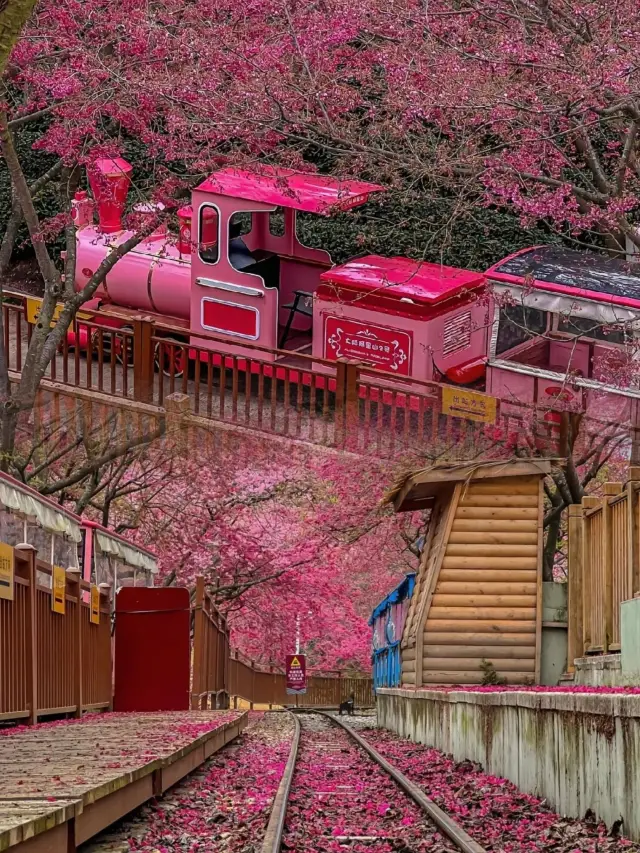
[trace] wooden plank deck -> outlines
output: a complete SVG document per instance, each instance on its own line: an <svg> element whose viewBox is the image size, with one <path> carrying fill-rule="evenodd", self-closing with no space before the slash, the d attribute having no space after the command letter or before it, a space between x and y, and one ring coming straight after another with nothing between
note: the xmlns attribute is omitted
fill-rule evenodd
<svg viewBox="0 0 640 853"><path fill-rule="evenodd" d="M0 732L0 852L10 848L15 853L68 853L103 829L152 797L161 794L239 734L247 723L247 713L229 711L140 713L91 715L79 720L68 720Z"/></svg>

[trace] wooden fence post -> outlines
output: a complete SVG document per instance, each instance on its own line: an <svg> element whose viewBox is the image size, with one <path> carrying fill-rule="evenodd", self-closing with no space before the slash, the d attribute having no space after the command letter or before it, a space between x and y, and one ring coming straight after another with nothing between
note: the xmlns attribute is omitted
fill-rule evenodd
<svg viewBox="0 0 640 853"><path fill-rule="evenodd" d="M106 610L106 617L110 624L110 634L112 631L111 619L112 615L111 584L102 583L98 585L100 600L100 618L102 621ZM109 663L108 667L109 679L109 711L113 711L113 702L114 698L113 691L113 673L114 667L113 636L109 644Z"/></svg>
<svg viewBox="0 0 640 853"><path fill-rule="evenodd" d="M255 666L255 662L250 660L250 666L252 675L251 678L251 693L250 710L254 710L255 690L255 677L256 673Z"/></svg>
<svg viewBox="0 0 640 853"><path fill-rule="evenodd" d="M359 410L358 401L358 385L359 363L345 359L339 359L336 364L335 426L335 443L339 445L357 442L357 430Z"/></svg>
<svg viewBox="0 0 640 853"><path fill-rule="evenodd" d="M140 316L135 318L133 322L134 340L134 400L141 402L153 402L154 353L154 346L152 340L154 328L150 318Z"/></svg>
<svg viewBox="0 0 640 853"><path fill-rule="evenodd" d="M205 591L204 578L200 575L196 580L196 593L194 609L194 629L193 652L193 671L191 705L191 710L196 710L200 708L200 697L203 692L203 674L202 669L203 663L204 641L204 618L203 607Z"/></svg>
<svg viewBox="0 0 640 853"><path fill-rule="evenodd" d="M605 601L604 616L605 620L604 643L604 653L607 654L613 641L613 536L610 497L621 494L622 484L607 482L604 487L603 514L605 593Z"/></svg>
<svg viewBox="0 0 640 853"><path fill-rule="evenodd" d="M582 505L569 505L568 540L568 636L567 672L573 672L575 668L575 658L583 656L584 652L583 643L583 584L584 580L583 547L584 525Z"/></svg>
<svg viewBox="0 0 640 853"><path fill-rule="evenodd" d="M76 706L75 717L80 718L82 715L83 699L82 684L82 669L83 665L82 644L82 601L81 572L79 568L69 568L67 571L67 585L69 594L76 597L76 614L74 630L75 635L74 664L74 698Z"/></svg>
<svg viewBox="0 0 640 853"><path fill-rule="evenodd" d="M343 441L344 427L344 416L346 385L346 371L348 362L344 359L338 359L336 363L336 387L335 394L334 425L335 429L334 436L334 444L339 444Z"/></svg>
<svg viewBox="0 0 640 853"><path fill-rule="evenodd" d="M348 446L356 449L358 442L358 432L357 432L359 416L358 393L358 387L359 365L351 361L346 368L345 407L345 423L346 439Z"/></svg>
<svg viewBox="0 0 640 853"><path fill-rule="evenodd" d="M631 466L629 470L629 480L627 484L628 517L629 533L628 541L629 545L628 568L630 574L629 579L629 587L632 597L640 592L640 530L639 526L640 520L639 516L640 508L639 496L640 484L640 467Z"/></svg>
<svg viewBox="0 0 640 853"><path fill-rule="evenodd" d="M37 624L36 601L36 550L34 546L27 543L23 543L16 546L16 550L23 556L26 562L25 575L29 584L28 590L25 634L27 642L25 658L26 670L27 701L29 706L28 724L36 724L38 720L38 684L37 661Z"/></svg>

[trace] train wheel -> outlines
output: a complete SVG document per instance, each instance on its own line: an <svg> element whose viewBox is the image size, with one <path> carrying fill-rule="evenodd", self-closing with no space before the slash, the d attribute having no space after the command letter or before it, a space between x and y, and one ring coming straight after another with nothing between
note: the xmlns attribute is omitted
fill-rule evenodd
<svg viewBox="0 0 640 853"><path fill-rule="evenodd" d="M165 376L177 378L181 378L188 366L188 354L184 345L180 342L167 340L168 341L156 345L154 360L157 369L162 372Z"/></svg>

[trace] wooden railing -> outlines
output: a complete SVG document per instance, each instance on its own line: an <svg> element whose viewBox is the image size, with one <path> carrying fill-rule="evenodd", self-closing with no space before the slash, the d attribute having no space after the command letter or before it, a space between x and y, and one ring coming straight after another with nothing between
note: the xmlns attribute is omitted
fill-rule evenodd
<svg viewBox="0 0 640 853"><path fill-rule="evenodd" d="M192 683L192 708L201 709L223 705L229 698L246 700L252 708L256 705L272 707L290 705L335 707L353 693L357 707L366 707L374 704L372 679L368 676L354 676L337 671L332 673L312 674L308 679L307 694L296 696L287 695L284 671L277 666L262 666L245 658L237 651L230 649L226 622L216 610L202 578L197 578L194 606L193 676Z"/></svg>
<svg viewBox="0 0 640 853"><path fill-rule="evenodd" d="M569 509L568 591L569 595L569 645L568 656L571 667L575 658L587 654L595 654L619 651L621 642L620 627L620 603L640 594L640 569L639 514L640 468L631 467L629 482L624 486L618 483L605 483L603 498L585 497L581 505L572 505Z"/></svg>
<svg viewBox="0 0 640 853"><path fill-rule="evenodd" d="M35 559L35 550L30 547L14 549L15 575L13 581L13 600L0 599L0 720L24 719L34 724L42 716L74 713L78 716L84 711L110 708L112 695L111 635L109 597L107 593L101 591L99 625L90 621L90 585L80 579L79 573L65 573L65 614L52 611L52 589L37 582L39 577L45 579L52 577L52 567Z"/></svg>
<svg viewBox="0 0 640 853"><path fill-rule="evenodd" d="M548 413L510 403L508 412L498 411L497 418L459 417L448 413L441 384L401 377L351 362L331 361L302 354L244 343L242 356L228 354L228 341L213 335L198 335L206 345L191 346L186 329L169 324L154 324L145 316L129 314L122 329L105 327L106 317L96 312L92 320L76 320L71 328L84 347L71 347L66 337L44 377L59 387L97 392L131 405L143 403L162 410L169 395L184 394L190 416L358 452L392 456L429 449L429 457L467 458L492 451L506 443L535 444L539 452L552 452L557 428L543 417ZM3 303L5 354L9 369L20 374L33 328L27 321L21 296L10 297L15 301ZM479 407L486 400L489 411L495 411L495 400L476 391L475 400ZM454 393L466 394L465 389L452 389Z"/></svg>
<svg viewBox="0 0 640 853"><path fill-rule="evenodd" d="M205 586L203 577L198 577L196 583L196 595L194 605L192 690L191 708L206 707L208 699L215 708L226 692L229 679L229 661L230 655L229 634L226 622L214 605L210 595L205 592Z"/></svg>

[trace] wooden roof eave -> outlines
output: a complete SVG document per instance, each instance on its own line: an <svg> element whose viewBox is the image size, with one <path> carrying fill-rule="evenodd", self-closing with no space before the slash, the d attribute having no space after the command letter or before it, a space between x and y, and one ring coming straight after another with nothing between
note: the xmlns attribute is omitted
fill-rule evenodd
<svg viewBox="0 0 640 853"><path fill-rule="evenodd" d="M533 476L545 476L551 472L553 459L536 459L534 460L512 460L500 462L471 463L453 466L436 467L417 472L407 478L393 499L394 508L396 512L416 511L429 508L441 491L460 482L502 477Z"/></svg>

